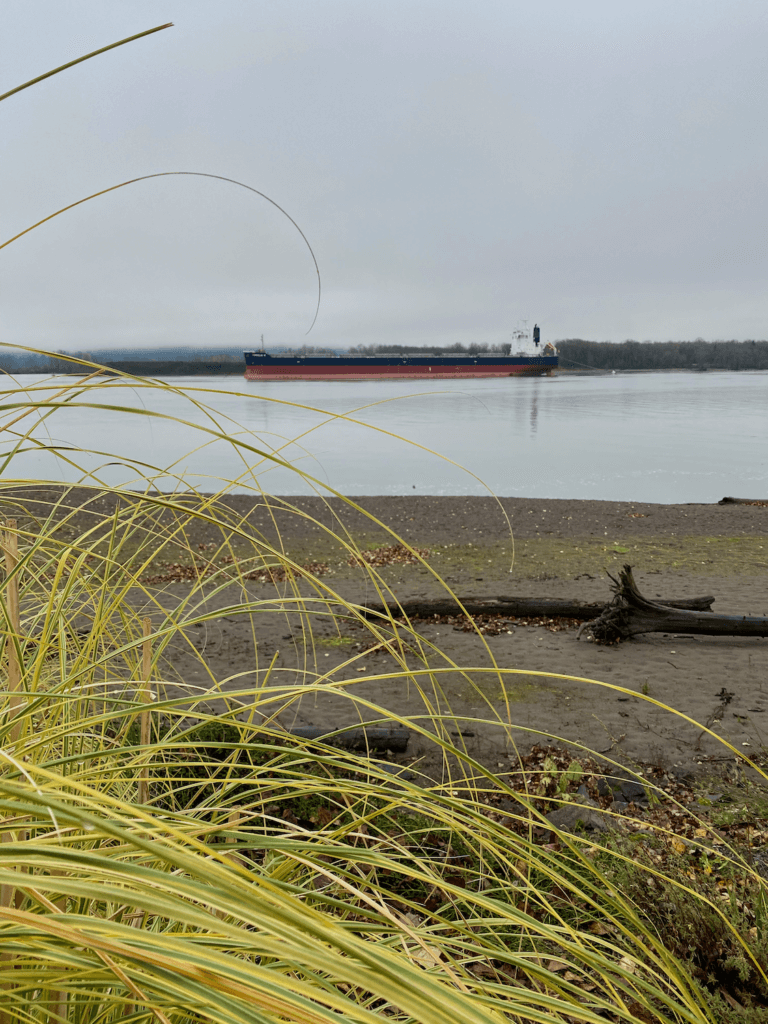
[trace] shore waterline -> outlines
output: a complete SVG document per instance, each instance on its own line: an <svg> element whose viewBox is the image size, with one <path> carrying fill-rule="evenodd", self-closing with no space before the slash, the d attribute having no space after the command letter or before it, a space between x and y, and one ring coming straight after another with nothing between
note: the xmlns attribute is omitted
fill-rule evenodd
<svg viewBox="0 0 768 1024"><path fill-rule="evenodd" d="M173 390L152 390L114 383L88 396L89 404L109 404L112 409L65 408L35 428L33 435L40 447L15 454L6 476L71 481L82 475L51 452L56 447L97 448L106 454L77 459L104 482L131 483L131 459L174 470L157 484L167 489L186 484L204 490L217 490L221 479L241 479L241 491L258 485L275 494L311 493L312 485L273 460L288 461L325 485L347 495L496 494L503 496L709 503L727 494L758 498L768 496L768 372L712 373L657 373L443 382L401 381L254 383L238 377L169 378ZM174 417L237 437L263 454L242 450L239 457L227 443L193 432L181 423L157 417ZM35 388L48 381L51 393L73 378L15 377L19 389ZM9 377L3 405L20 400ZM214 420L182 393L215 410ZM133 415L122 408L154 411L155 417ZM106 466L117 455L127 463Z"/></svg>

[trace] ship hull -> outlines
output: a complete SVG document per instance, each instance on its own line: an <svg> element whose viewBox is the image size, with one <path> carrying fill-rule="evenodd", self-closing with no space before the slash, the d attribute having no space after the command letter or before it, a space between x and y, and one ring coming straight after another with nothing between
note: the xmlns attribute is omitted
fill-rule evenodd
<svg viewBox="0 0 768 1024"><path fill-rule="evenodd" d="M450 379L549 375L558 365L558 356L538 357L406 357L402 356L382 357L311 357L293 356L279 357L266 354L245 352L246 365L245 378L249 380L311 380Z"/></svg>

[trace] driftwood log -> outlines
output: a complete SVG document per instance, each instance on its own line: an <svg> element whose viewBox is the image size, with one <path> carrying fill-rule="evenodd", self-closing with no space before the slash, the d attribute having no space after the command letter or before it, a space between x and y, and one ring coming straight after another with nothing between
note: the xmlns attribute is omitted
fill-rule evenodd
<svg viewBox="0 0 768 1024"><path fill-rule="evenodd" d="M406 749L410 733L408 729L396 727L366 727L347 728L339 727L335 729L327 727L294 727L288 730L291 735L310 740L318 740L331 745L353 750L391 751L397 753L403 753Z"/></svg>
<svg viewBox="0 0 768 1024"><path fill-rule="evenodd" d="M642 633L657 632L714 635L768 637L768 617L754 617L723 615L709 611L687 610L674 605L650 601L639 592L629 565L625 565L617 580L611 577L615 596L612 601L595 620L585 623L579 631L579 636L587 629L596 642L614 643Z"/></svg>
<svg viewBox="0 0 768 1024"><path fill-rule="evenodd" d="M464 610L470 615L500 615L520 617L558 617L588 620L600 615L605 609L605 602L595 603L559 599L502 597L490 598L466 597L460 599ZM366 615L371 618L386 617L430 618L436 616L462 615L462 611L455 600L442 598L434 600L419 599L388 606L372 603L365 606ZM663 601L666 607L705 611L710 610L714 597L706 596L686 599L671 599Z"/></svg>

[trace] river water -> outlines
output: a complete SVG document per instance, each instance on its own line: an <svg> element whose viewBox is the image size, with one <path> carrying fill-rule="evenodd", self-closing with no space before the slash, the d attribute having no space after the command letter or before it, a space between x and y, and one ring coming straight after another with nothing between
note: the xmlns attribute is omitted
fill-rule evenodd
<svg viewBox="0 0 768 1024"><path fill-rule="evenodd" d="M348 495L467 494L661 502L712 502L726 495L768 499L768 372L652 373L432 382L246 382L240 377L172 378L176 392L110 385L89 396L90 405L105 403L117 408L63 408L33 429L34 451L27 441L2 472L5 479L81 480L83 466L101 481L139 485L132 460L147 463L149 475L172 466L172 473L156 477L156 485L166 490L187 483L205 491L218 490L222 480L241 479L235 490L251 490L255 484L274 494L303 494L326 486ZM18 391L7 386L3 405L24 401L24 391L39 400L42 377L18 376ZM240 449L166 417L176 417L221 432L251 447ZM281 468L264 456L274 453L295 468ZM37 413L14 425L13 431L28 430ZM89 457L78 451L53 452L62 447L100 452ZM157 412L151 419L119 408ZM301 476L297 469L316 479L315 485ZM4 452L13 445L6 430ZM194 402L214 409L213 417Z"/></svg>

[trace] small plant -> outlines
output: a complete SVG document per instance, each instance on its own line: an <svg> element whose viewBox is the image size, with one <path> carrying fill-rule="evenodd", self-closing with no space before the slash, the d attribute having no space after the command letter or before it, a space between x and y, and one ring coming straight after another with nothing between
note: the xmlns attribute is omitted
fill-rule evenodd
<svg viewBox="0 0 768 1024"><path fill-rule="evenodd" d="M578 784L582 777L583 772L581 764L577 761L573 760L562 774L558 783L558 791L564 792L573 784Z"/></svg>
<svg viewBox="0 0 768 1024"><path fill-rule="evenodd" d="M320 647L341 648L355 645L357 642L354 637L342 635L327 637L316 637L314 643Z"/></svg>
<svg viewBox="0 0 768 1024"><path fill-rule="evenodd" d="M764 925L768 903L765 883L756 872L741 869L728 860L717 858L694 848L684 857L669 862L663 876L657 870L658 857L634 846L623 863L612 857L601 862L607 873L638 906L644 906L644 915L673 954L690 965L694 979L707 994L713 1019L727 1020L732 1009L758 1022L768 1016L768 982L764 967L768 960L768 937Z"/></svg>

